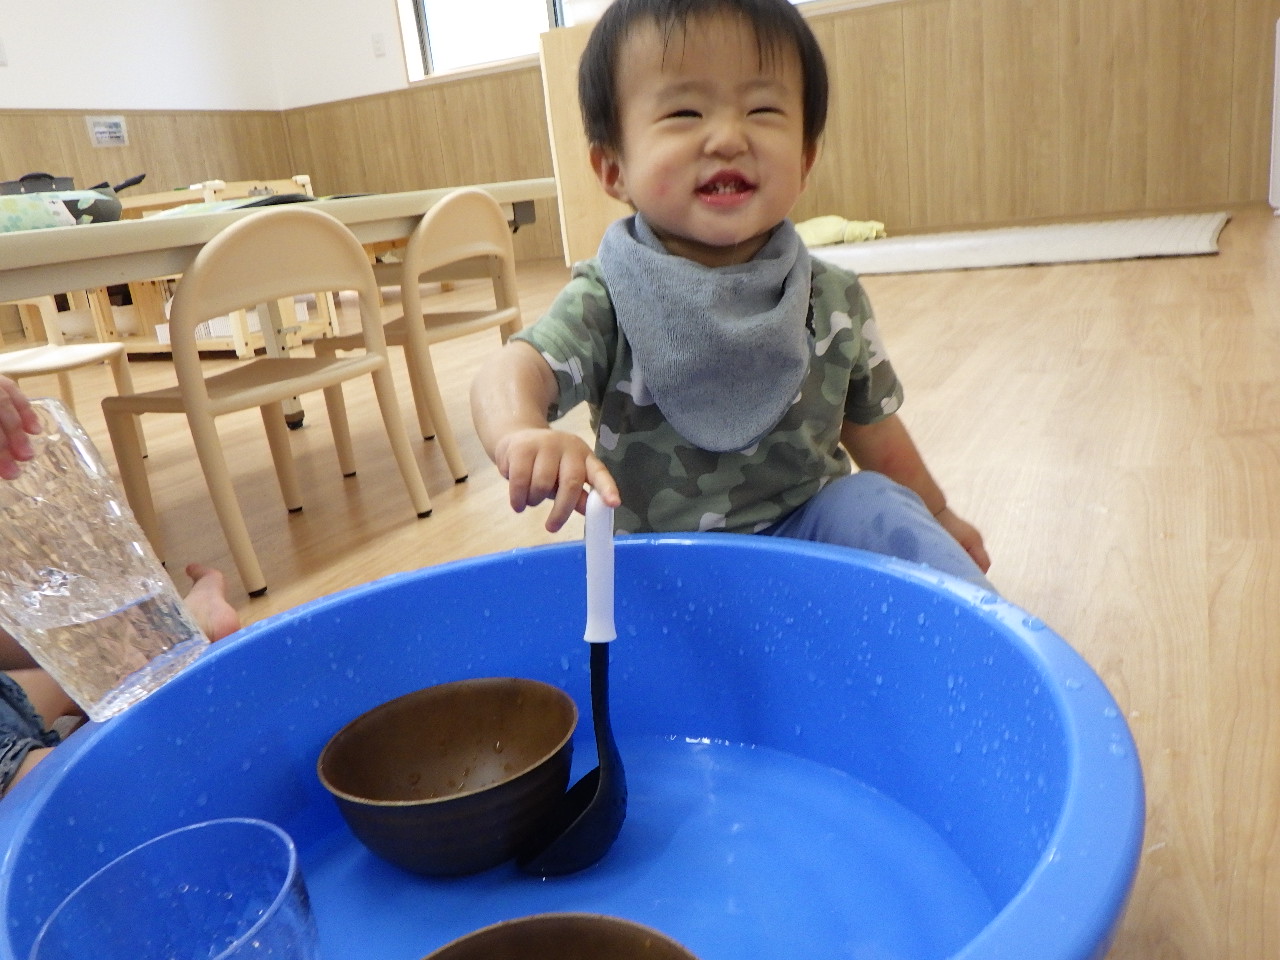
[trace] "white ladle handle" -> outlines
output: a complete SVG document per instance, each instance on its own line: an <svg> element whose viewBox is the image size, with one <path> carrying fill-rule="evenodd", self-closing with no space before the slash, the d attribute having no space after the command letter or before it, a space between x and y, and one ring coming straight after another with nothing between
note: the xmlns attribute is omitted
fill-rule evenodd
<svg viewBox="0 0 1280 960"><path fill-rule="evenodd" d="M587 616L584 638L589 643L609 642L616 638L614 615L614 548L613 509L604 503L594 489L588 496L585 514L585 531Z"/></svg>

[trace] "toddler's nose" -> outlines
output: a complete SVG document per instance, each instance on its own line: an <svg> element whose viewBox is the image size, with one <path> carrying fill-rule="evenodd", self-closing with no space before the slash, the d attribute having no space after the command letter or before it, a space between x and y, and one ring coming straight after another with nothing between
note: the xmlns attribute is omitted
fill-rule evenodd
<svg viewBox="0 0 1280 960"><path fill-rule="evenodd" d="M730 117L717 117L710 125L707 136L705 148L709 155L724 158L731 158L746 152L748 145L744 124L738 119Z"/></svg>

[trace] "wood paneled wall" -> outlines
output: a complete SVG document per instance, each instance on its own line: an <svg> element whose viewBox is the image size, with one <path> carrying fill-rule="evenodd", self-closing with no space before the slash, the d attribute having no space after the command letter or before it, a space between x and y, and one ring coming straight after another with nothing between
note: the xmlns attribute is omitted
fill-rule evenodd
<svg viewBox="0 0 1280 960"><path fill-rule="evenodd" d="M797 217L829 213L884 220L894 232L957 226L1206 207L1259 201L1267 198L1275 26L1279 0L906 0L895 4L814 16L812 23L828 56L832 79L832 115L821 159Z"/></svg>
<svg viewBox="0 0 1280 960"><path fill-rule="evenodd" d="M1269 168L1274 40L1280 0L905 0L831 12L812 7L810 21L826 53L831 79L831 110L821 156L794 214L797 220L824 214L885 221L891 234L964 227L1235 205L1266 200ZM583 225L584 212L599 209L594 182L580 176L561 184L562 198L577 215L565 219L571 260L594 249L610 209ZM569 92L583 38L568 29L542 45L549 88ZM561 160L582 148L579 131L557 134L554 149Z"/></svg>
<svg viewBox="0 0 1280 960"><path fill-rule="evenodd" d="M380 192L552 176L539 67L530 65L521 69L422 85L407 90L281 112L231 111L0 111L0 179L12 179L35 170L74 177L77 187L104 181L115 183L142 171L148 176L137 192L154 192L209 179L285 178L299 172L310 174L316 194ZM515 237L517 258L554 258L562 255L555 201L537 201L537 223L522 228ZM124 115L129 129L129 147L95 148L90 143L84 116L100 114Z"/></svg>
<svg viewBox="0 0 1280 960"><path fill-rule="evenodd" d="M1275 26L1280 0L903 0L811 16L832 70L833 108L821 158L795 216L838 213L851 218L884 220L893 234L951 227L1225 206L1267 199ZM0 178L37 170L73 175L82 186L146 171L148 191L214 178L236 179L310 173L319 194L395 190L553 175L540 69L532 66L416 86L404 91L276 112L0 111ZM540 201L537 223L516 235L517 255L524 259L562 255L556 205ZM92 148L82 118L93 112L121 112L129 122L131 146ZM590 182L565 184L566 194L599 189Z"/></svg>
<svg viewBox="0 0 1280 960"><path fill-rule="evenodd" d="M106 109L75 111L0 110L0 179L9 180L34 171L73 177L77 187L89 187L104 181L114 184L140 173L147 174L145 182L132 190L139 193L158 192L209 179L285 178L294 174L282 113L274 111L123 111ZM121 147L93 147L84 117L104 114L125 117L130 145Z"/></svg>
<svg viewBox="0 0 1280 960"><path fill-rule="evenodd" d="M420 85L401 91L286 111L284 120L295 165L312 176L316 193L380 192L552 176L552 167L538 66ZM537 202L537 222L520 230L514 239L518 259L562 256L556 203L549 200Z"/></svg>

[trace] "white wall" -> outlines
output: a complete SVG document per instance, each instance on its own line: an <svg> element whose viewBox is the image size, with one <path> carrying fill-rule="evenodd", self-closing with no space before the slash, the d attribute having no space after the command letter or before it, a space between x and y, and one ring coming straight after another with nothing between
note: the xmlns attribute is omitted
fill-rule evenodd
<svg viewBox="0 0 1280 960"><path fill-rule="evenodd" d="M92 0L0 0L0 40L9 64L0 68L0 108L124 110L153 109L281 109L403 88L406 82L395 0L112 0L106 4ZM381 35L384 56L375 56L373 35Z"/></svg>
<svg viewBox="0 0 1280 960"><path fill-rule="evenodd" d="M273 80L278 96L277 108L284 109L406 88L407 81L396 0L256 0L264 10L270 9L277 22ZM383 56L376 55L374 37L380 37ZM186 5L193 0L172 0Z"/></svg>

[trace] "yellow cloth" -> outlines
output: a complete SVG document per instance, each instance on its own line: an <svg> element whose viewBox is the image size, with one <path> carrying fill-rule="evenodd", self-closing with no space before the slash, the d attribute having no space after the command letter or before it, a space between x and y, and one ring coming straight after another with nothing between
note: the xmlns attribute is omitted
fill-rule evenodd
<svg viewBox="0 0 1280 960"><path fill-rule="evenodd" d="M806 220L795 225L797 231L807 247L871 240L886 237L884 224L877 221L854 221L835 215L826 215Z"/></svg>

